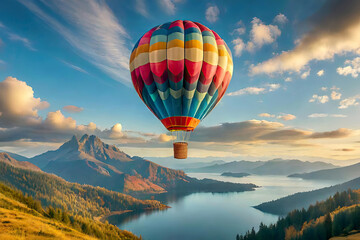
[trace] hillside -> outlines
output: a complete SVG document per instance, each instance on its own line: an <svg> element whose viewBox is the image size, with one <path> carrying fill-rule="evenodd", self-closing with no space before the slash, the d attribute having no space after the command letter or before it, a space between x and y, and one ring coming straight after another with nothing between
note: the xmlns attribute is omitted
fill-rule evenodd
<svg viewBox="0 0 360 240"><path fill-rule="evenodd" d="M75 136L55 151L49 151L30 159L30 162L40 167L43 171L55 174L63 178L68 181L77 183L103 187L110 190L121 192L134 195L161 193L169 191L185 191L190 192L203 191L214 192L235 191L246 191L253 190L256 186L252 184L235 184L212 181L210 185L208 181L195 179L187 176L183 171L167 168L139 157L131 157L125 153L119 150L116 146L103 143L98 137L85 134L79 139Z"/></svg>
<svg viewBox="0 0 360 240"><path fill-rule="evenodd" d="M295 174L289 175L289 177L293 177L305 179L325 180L329 180L336 179L347 181L355 178L360 177L360 163L359 163L348 166L331 169L324 170L314 171L308 173L300 174Z"/></svg>
<svg viewBox="0 0 360 240"><path fill-rule="evenodd" d="M338 192L324 201L313 203L308 209L295 210L291 211L284 217L280 217L276 223L268 225L268 226L261 223L257 232L253 229L245 234L236 236L236 240L277 240L281 239L292 240L325 240L334 236L347 235L360 230L360 194L359 190L349 190L342 192ZM349 237L348 239L357 239L355 234L354 238ZM339 239L338 237L333 239Z"/></svg>
<svg viewBox="0 0 360 240"><path fill-rule="evenodd" d="M96 222L92 220L69 214L62 210L49 207L44 211L41 205L30 197L24 196L22 192L13 189L5 185L0 182L0 239L37 239L84 239L88 240L97 239L140 239L129 232L121 230L114 226L106 223Z"/></svg>
<svg viewBox="0 0 360 240"><path fill-rule="evenodd" d="M323 162L309 162L307 161L293 160L274 159L267 161L258 161L254 162L248 161L235 161L222 164L215 164L211 166L189 169L185 171L190 172L199 172L212 173L235 172L244 172L252 174L261 175L287 175L295 173L302 173L322 169L331 169L337 167L331 164Z"/></svg>
<svg viewBox="0 0 360 240"><path fill-rule="evenodd" d="M159 209L167 207L154 200L140 200L124 194L108 190L103 188L86 185L82 185L75 183L70 183L56 176L42 172L38 172L20 168L16 168L8 164L0 162L0 181L10 185L39 200L44 207L51 206L58 208L65 209L71 213L83 216L90 217L106 215L113 211L130 210Z"/></svg>
<svg viewBox="0 0 360 240"><path fill-rule="evenodd" d="M0 152L0 162L3 162L12 165L12 166L22 168L31 170L36 171L41 171L41 169L33 164L29 162L25 161L18 161L14 159L11 155L5 152Z"/></svg>
<svg viewBox="0 0 360 240"><path fill-rule="evenodd" d="M307 208L309 205L318 201L321 201L338 192L344 191L348 189L358 189L360 186L360 178L357 178L350 181L340 184L307 192L302 192L291 195L275 200L268 202L263 203L254 207L257 209L261 210L261 211L279 215L283 215L295 209Z"/></svg>

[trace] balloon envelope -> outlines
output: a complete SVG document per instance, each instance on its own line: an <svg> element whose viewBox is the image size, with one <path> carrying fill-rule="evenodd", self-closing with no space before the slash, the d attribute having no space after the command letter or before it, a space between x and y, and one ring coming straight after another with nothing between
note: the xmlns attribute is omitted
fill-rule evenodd
<svg viewBox="0 0 360 240"><path fill-rule="evenodd" d="M232 55L224 40L220 38L218 34L201 24L196 22L178 20L173 22L163 24L152 29L143 35L135 45L130 58L130 68L133 85L141 99L168 130L173 131L179 130L188 131L193 131L202 119L213 109L223 96L228 86L232 76L233 66Z"/></svg>

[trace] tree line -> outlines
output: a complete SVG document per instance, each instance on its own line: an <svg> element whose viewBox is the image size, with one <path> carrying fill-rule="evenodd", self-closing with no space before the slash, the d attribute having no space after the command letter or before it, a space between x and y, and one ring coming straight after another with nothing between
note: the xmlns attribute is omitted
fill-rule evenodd
<svg viewBox="0 0 360 240"><path fill-rule="evenodd" d="M359 204L360 196L358 190L350 190L338 193L322 202L317 202L313 205L310 205L308 209L294 210L289 213L284 217L279 217L278 221L274 224L266 225L261 223L257 232L254 228L243 235L237 235L235 240L276 240L280 239L293 240L305 240L309 239L316 240L324 240L343 234L347 234L353 229L360 230L360 207L355 204Z"/></svg>

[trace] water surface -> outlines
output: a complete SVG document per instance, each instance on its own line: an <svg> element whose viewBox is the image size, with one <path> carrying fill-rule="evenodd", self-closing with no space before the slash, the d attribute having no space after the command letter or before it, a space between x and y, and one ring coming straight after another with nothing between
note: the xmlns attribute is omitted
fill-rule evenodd
<svg viewBox="0 0 360 240"><path fill-rule="evenodd" d="M266 201L272 200L298 192L303 191L308 191L336 184L336 182L303 180L295 178L288 178L285 176L261 176L253 175L241 178L227 177L214 173L189 173L189 177L204 178L209 178L224 181L242 183L253 183L261 187L253 191L237 193L195 193L188 195L160 195L155 198L172 207L163 211L151 211L143 213L130 213L119 216L113 216L108 221L117 225L121 229L126 229L147 240L208 239L206 240L230 239L234 240L237 233L243 234L254 226L256 230L261 221L266 224L275 223L279 216L265 213L251 207Z"/></svg>

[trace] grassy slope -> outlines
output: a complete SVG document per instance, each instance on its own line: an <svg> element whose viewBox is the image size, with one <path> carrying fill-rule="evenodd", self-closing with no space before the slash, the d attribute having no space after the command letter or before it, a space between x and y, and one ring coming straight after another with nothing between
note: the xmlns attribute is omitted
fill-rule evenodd
<svg viewBox="0 0 360 240"><path fill-rule="evenodd" d="M0 193L0 239L96 239L94 238L79 232L67 226L52 219L45 218L42 214L28 207L22 203L5 196L4 194Z"/></svg>
<svg viewBox="0 0 360 240"><path fill-rule="evenodd" d="M360 233L355 233L347 236L343 236L333 237L329 239L331 240L360 240Z"/></svg>
<svg viewBox="0 0 360 240"><path fill-rule="evenodd" d="M35 209L29 206L32 206L27 196L24 197L21 192L13 189L1 183L0 184L0 239L81 239L98 239L84 233L84 228L78 225L77 229L73 228L70 222L66 223L50 217L41 207ZM96 222L92 220L81 218L81 221L85 222L95 228L101 229L104 239L138 239L136 236L129 232L120 230L114 226L104 223Z"/></svg>

